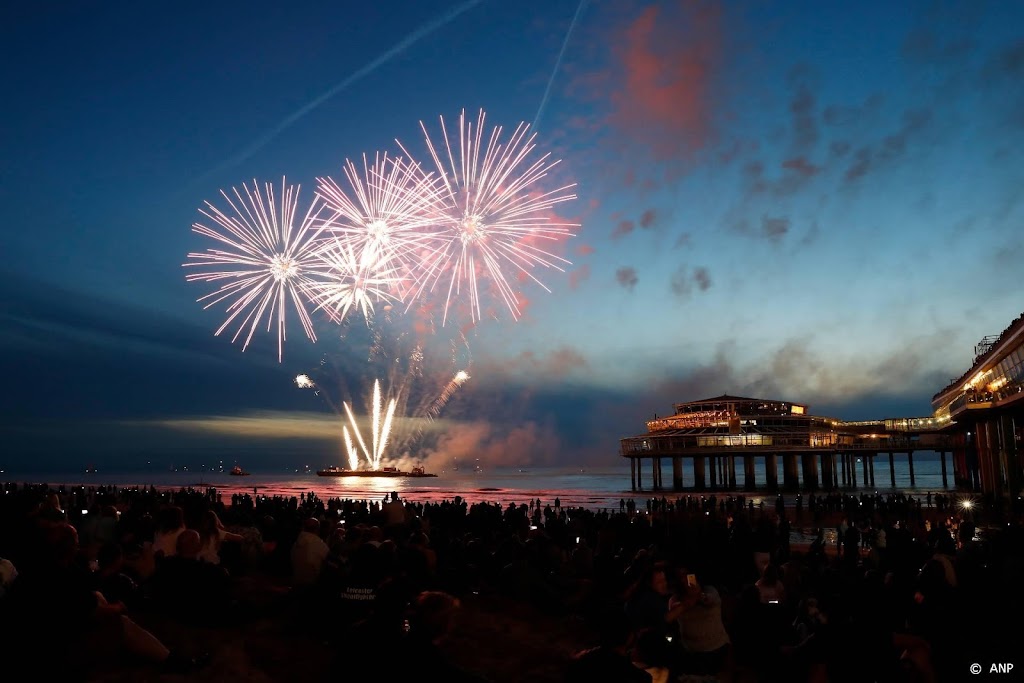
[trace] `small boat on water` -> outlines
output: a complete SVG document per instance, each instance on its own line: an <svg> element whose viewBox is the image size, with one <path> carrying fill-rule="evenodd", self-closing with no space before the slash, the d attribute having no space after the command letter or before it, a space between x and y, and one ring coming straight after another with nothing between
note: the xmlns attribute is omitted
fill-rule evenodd
<svg viewBox="0 0 1024 683"><path fill-rule="evenodd" d="M334 467L317 471L317 476L328 477L406 477L410 478L433 477L437 477L437 475L432 473L426 473L422 467L416 467L409 471L402 471L395 467L383 467L377 470L356 470Z"/></svg>
<svg viewBox="0 0 1024 683"><path fill-rule="evenodd" d="M247 476L251 474L245 471L239 466L235 465L230 471L229 474L235 476Z"/></svg>

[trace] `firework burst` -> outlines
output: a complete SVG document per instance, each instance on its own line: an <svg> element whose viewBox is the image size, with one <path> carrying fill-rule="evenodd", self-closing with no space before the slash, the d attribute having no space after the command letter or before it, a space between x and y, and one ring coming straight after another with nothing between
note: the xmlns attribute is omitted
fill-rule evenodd
<svg viewBox="0 0 1024 683"><path fill-rule="evenodd" d="M429 225L432 209L441 203L440 184L429 175L422 173L418 166L399 159L389 159L386 153L376 155L372 164L363 156L362 175L352 161L346 160L343 170L351 190L351 197L332 177L318 178L318 193L333 214L326 219L324 227L346 244L351 245L361 268L378 268L397 272L409 270L418 245L431 236L422 230Z"/></svg>
<svg viewBox="0 0 1024 683"><path fill-rule="evenodd" d="M485 139L485 114L481 109L475 124L461 112L455 149L441 117L442 145L435 146L425 125L421 124L427 147L439 173L441 207L430 205L433 227L427 249L421 252L421 269L415 281L414 292L416 296L439 288L446 292L442 325L446 322L453 299L467 297L473 322L482 319L480 278L487 278L515 319L522 315L519 299L508 277L533 280L546 291L551 291L531 272L538 266L564 271L569 262L545 249L546 245L572 236L579 224L560 222L551 215L557 205L575 199L571 183L546 192L537 185L559 163L546 154L531 162L535 137L524 122L519 124L508 140L503 142L501 127L495 127Z"/></svg>
<svg viewBox="0 0 1024 683"><path fill-rule="evenodd" d="M221 193L230 208L228 213L208 202L200 212L215 224L216 228L196 222L192 231L219 242L218 247L187 254L190 261L182 265L207 270L186 275L186 280L221 283L217 290L198 299L207 308L226 301L228 317L216 331L216 336L233 325L237 325L232 343L244 335L243 352L265 317L268 332L276 325L280 363L286 336L286 309L291 301L307 336L315 342L316 336L304 299L324 262L315 255L317 238L321 228L315 227L323 204L315 198L300 224L296 225L299 187L289 185L282 179L279 205L275 198L273 185L267 183L261 188L257 182Z"/></svg>
<svg viewBox="0 0 1024 683"><path fill-rule="evenodd" d="M342 323L352 308L360 310L368 324L374 310L375 303L396 300L396 295L392 294L391 287L401 283L402 278L382 262L364 263L363 255L357 254L352 244L336 238L327 240L325 245L315 252L323 270L322 279L307 283L305 289L316 304L316 310L324 310L333 322Z"/></svg>

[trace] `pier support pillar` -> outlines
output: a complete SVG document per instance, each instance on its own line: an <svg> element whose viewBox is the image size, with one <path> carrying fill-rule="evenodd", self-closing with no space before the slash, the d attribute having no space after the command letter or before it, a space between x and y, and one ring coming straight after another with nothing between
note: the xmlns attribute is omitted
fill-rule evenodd
<svg viewBox="0 0 1024 683"><path fill-rule="evenodd" d="M832 453L826 453L822 455L821 461L822 479L823 488L830 490L834 487L834 477L835 455Z"/></svg>
<svg viewBox="0 0 1024 683"><path fill-rule="evenodd" d="M866 453L862 456L863 474L863 479L865 486L870 486L869 465L869 459Z"/></svg>
<svg viewBox="0 0 1024 683"><path fill-rule="evenodd" d="M778 490L777 455L773 454L765 455L766 487L770 490Z"/></svg>
<svg viewBox="0 0 1024 683"><path fill-rule="evenodd" d="M636 459L631 457L630 460L631 487L632 492L637 490L636 473Z"/></svg>
<svg viewBox="0 0 1024 683"><path fill-rule="evenodd" d="M736 458L732 455L727 456L728 464L728 485L730 490L736 490Z"/></svg>
<svg viewBox="0 0 1024 683"><path fill-rule="evenodd" d="M857 488L857 480L856 455L851 453L849 456L850 474L850 486L855 489Z"/></svg>
<svg viewBox="0 0 1024 683"><path fill-rule="evenodd" d="M641 491L643 490L642 485L642 476L643 462L642 458L637 460L636 477L636 490Z"/></svg>
<svg viewBox="0 0 1024 683"><path fill-rule="evenodd" d="M915 486L915 477L913 461L913 451L908 451L908 465L910 481L910 486L913 487Z"/></svg>
<svg viewBox="0 0 1024 683"><path fill-rule="evenodd" d="M697 490L704 490L706 486L705 477L705 457L702 455L697 455L693 457L694 487Z"/></svg>
<svg viewBox="0 0 1024 683"><path fill-rule="evenodd" d="M799 488L799 474L797 468L797 458L796 454L784 454L783 458L784 460L783 470L784 478L784 487L788 490L795 490Z"/></svg>
<svg viewBox="0 0 1024 683"><path fill-rule="evenodd" d="M755 474L755 457L750 455L744 455L744 490L749 492L754 491L756 487Z"/></svg>
<svg viewBox="0 0 1024 683"><path fill-rule="evenodd" d="M718 456L711 456L708 458L709 462L710 488L715 489L718 487L718 473L717 462Z"/></svg>
<svg viewBox="0 0 1024 683"><path fill-rule="evenodd" d="M891 486L894 490L896 488L896 484L894 462L894 452L888 452Z"/></svg>
<svg viewBox="0 0 1024 683"><path fill-rule="evenodd" d="M672 463L673 491L678 492L683 491L682 457L673 455Z"/></svg>
<svg viewBox="0 0 1024 683"><path fill-rule="evenodd" d="M839 455L839 461L841 480L841 485L844 489L848 483L848 475L849 471L847 458L847 454L843 453Z"/></svg>
<svg viewBox="0 0 1024 683"><path fill-rule="evenodd" d="M661 488L660 483L660 458L655 457L651 459L652 469L652 490L658 490Z"/></svg>
<svg viewBox="0 0 1024 683"><path fill-rule="evenodd" d="M870 479L870 485L873 489L875 486L875 459L878 453L872 453L870 456L870 465L869 469Z"/></svg>
<svg viewBox="0 0 1024 683"><path fill-rule="evenodd" d="M940 460L941 466L942 484L944 489L948 489L948 481L946 459L946 455L945 451L940 451Z"/></svg>
<svg viewBox="0 0 1024 683"><path fill-rule="evenodd" d="M816 454L805 454L801 456L802 460L803 478L803 488L809 491L816 491L818 487L818 466Z"/></svg>

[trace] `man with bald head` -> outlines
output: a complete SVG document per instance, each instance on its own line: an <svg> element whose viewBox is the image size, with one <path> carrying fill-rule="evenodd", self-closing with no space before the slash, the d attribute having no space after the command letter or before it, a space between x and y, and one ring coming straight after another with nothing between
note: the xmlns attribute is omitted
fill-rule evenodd
<svg viewBox="0 0 1024 683"><path fill-rule="evenodd" d="M164 611L190 623L208 623L222 618L224 609L231 600L231 588L228 574L222 567L202 561L199 556L203 543L198 532L192 529L185 529L176 540L176 555L163 559L152 579L152 592L155 603Z"/></svg>

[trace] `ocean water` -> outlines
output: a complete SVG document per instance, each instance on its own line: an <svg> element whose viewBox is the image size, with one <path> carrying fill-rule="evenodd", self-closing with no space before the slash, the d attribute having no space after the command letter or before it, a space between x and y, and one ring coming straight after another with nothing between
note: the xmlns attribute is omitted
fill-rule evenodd
<svg viewBox="0 0 1024 683"><path fill-rule="evenodd" d="M214 487L226 495L238 492L293 496L312 491L322 498L379 499L395 491L403 499L435 502L460 496L468 502L526 503L539 498L545 505L559 498L562 505L594 509L618 507L620 499L640 501L651 495L650 463L643 468L643 491L630 491L630 469L627 461L623 460L617 466L572 468L533 467L488 469L482 466L481 471L437 471L437 478L348 478L318 477L313 470L253 470L249 476L231 476L227 472L154 470L144 471L51 472L47 473L11 470L0 475L0 480L23 482L76 485L151 485L159 487ZM906 456L895 455L896 490L922 494L943 491L939 454L919 453L914 456L915 486L911 488ZM876 460L874 491L892 492L887 455ZM662 470L666 490L656 494L671 497L671 462L664 458ZM692 468L684 467L684 489L693 486ZM756 473L758 486L764 485L764 468L760 463ZM862 464L857 464L858 485L864 490ZM947 468L950 485L953 481L952 464L947 453ZM743 470L741 461L737 465L738 483L742 486ZM782 461L779 457L778 482L783 482Z"/></svg>

